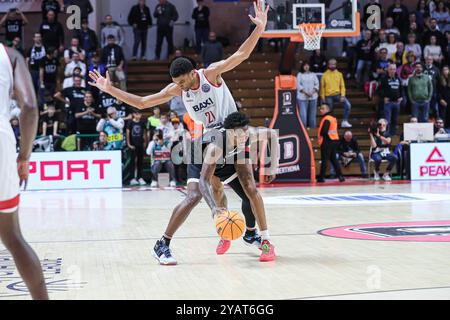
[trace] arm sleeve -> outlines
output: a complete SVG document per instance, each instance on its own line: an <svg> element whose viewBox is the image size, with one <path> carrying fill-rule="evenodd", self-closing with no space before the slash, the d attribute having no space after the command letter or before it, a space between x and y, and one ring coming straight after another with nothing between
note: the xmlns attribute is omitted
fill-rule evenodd
<svg viewBox="0 0 450 320"><path fill-rule="evenodd" d="M98 122L96 129L98 133L99 132L103 131L105 123L105 121L106 120L102 119Z"/></svg>
<svg viewBox="0 0 450 320"><path fill-rule="evenodd" d="M121 118L120 118L116 120L110 119L109 121L113 127L114 127L121 130L124 128L124 120Z"/></svg>

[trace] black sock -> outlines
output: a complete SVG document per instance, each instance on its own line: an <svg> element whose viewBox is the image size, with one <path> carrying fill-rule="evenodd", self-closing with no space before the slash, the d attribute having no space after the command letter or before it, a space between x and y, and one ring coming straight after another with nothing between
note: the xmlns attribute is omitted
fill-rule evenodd
<svg viewBox="0 0 450 320"><path fill-rule="evenodd" d="M168 246L170 246L170 241L172 240L164 236L161 236L163 237L159 240L162 241Z"/></svg>
<svg viewBox="0 0 450 320"><path fill-rule="evenodd" d="M252 230L246 229L245 237L246 236L255 236L256 234L256 229Z"/></svg>

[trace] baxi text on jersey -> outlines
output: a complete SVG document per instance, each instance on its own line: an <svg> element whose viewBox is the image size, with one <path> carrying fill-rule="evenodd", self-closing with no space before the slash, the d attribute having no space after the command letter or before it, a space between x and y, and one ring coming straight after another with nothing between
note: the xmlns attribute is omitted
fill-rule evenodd
<svg viewBox="0 0 450 320"><path fill-rule="evenodd" d="M213 99L209 98L204 102L202 102L197 105L196 105L192 107L195 112L197 112L202 111L202 110L214 105Z"/></svg>

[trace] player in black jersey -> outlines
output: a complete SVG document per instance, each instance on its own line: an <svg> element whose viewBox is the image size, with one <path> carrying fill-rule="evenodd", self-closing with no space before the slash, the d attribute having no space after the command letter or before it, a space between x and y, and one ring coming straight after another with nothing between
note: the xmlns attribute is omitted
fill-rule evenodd
<svg viewBox="0 0 450 320"><path fill-rule="evenodd" d="M242 201L242 209L248 226L254 215L261 230L262 243L260 248L262 252L260 258L262 262L275 260L275 254L274 247L270 242L264 206L260 195L257 189L253 176L248 173L253 171L247 167L256 164L254 157L250 151L256 149L251 146L258 142L270 143L271 147L271 176L275 176L279 158L279 149L278 136L275 130L264 128L249 127L249 119L244 113L236 112L229 115L225 120L224 127L206 147L204 160L202 165L199 183L200 191L212 211L213 217L227 210L218 203L213 194L210 180L215 176L226 182L238 195ZM251 236L252 229L248 229L244 238Z"/></svg>

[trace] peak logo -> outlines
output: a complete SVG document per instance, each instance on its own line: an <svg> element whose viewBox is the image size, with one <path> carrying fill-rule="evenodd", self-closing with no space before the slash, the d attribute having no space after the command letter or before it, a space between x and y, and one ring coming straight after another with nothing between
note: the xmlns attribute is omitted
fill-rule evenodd
<svg viewBox="0 0 450 320"><path fill-rule="evenodd" d="M436 146L430 154L426 161L428 163L445 163L446 161L442 154L438 148Z"/></svg>

